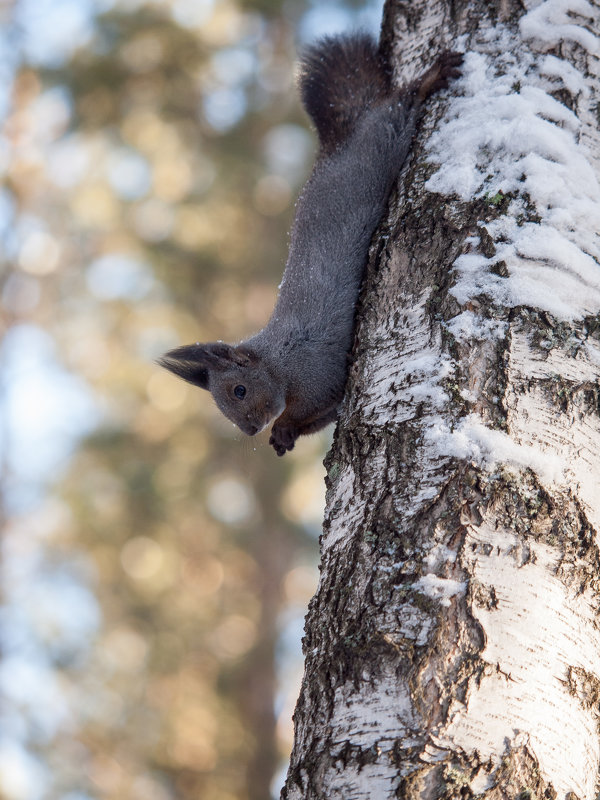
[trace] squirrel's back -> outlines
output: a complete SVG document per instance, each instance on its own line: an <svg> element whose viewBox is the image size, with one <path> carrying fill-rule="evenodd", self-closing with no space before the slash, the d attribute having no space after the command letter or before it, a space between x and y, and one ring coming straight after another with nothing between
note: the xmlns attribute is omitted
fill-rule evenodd
<svg viewBox="0 0 600 800"><path fill-rule="evenodd" d="M301 57L298 80L301 99L317 130L322 153L332 152L338 145L347 139L364 113L385 100L393 93L389 70L376 42L368 33L355 33L348 35L323 38L305 50Z"/></svg>

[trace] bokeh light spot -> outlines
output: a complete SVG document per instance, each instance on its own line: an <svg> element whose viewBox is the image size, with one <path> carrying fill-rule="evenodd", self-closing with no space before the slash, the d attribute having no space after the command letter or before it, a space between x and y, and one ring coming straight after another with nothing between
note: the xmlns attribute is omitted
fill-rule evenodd
<svg viewBox="0 0 600 800"><path fill-rule="evenodd" d="M151 242L158 242L167 239L173 228L174 220L174 215L173 208L165 202L155 198L151 198L142 203L135 208L133 212L133 224L137 233L145 240Z"/></svg>
<svg viewBox="0 0 600 800"><path fill-rule="evenodd" d="M99 257L91 263L87 271L87 282L92 293L102 300L112 300L121 298L134 299L141 299L149 290L153 283L153 278L147 265L132 257L118 253L113 253Z"/></svg>
<svg viewBox="0 0 600 800"><path fill-rule="evenodd" d="M203 107L204 117L212 128L220 132L225 132L234 126L243 116L247 107L245 92L239 87L218 89L204 96Z"/></svg>
<svg viewBox="0 0 600 800"><path fill-rule="evenodd" d="M27 236L20 250L19 257L19 265L25 272L37 276L42 276L52 273L56 268L59 262L60 250L58 243L51 235L41 231L34 231Z"/></svg>
<svg viewBox="0 0 600 800"><path fill-rule="evenodd" d="M210 513L217 519L227 524L240 524L251 518L255 512L256 506L254 494L249 486L240 479L232 477L225 477L218 480L211 485L207 494L207 503Z"/></svg>
<svg viewBox="0 0 600 800"><path fill-rule="evenodd" d="M236 658L247 652L253 646L256 636L256 627L254 623L246 617L239 615L231 615L215 629L212 635L211 640L217 655L222 658Z"/></svg>
<svg viewBox="0 0 600 800"><path fill-rule="evenodd" d="M136 580L146 580L155 576L163 566L164 555L162 547L154 540L145 536L137 536L127 541L121 551L121 564L128 575Z"/></svg>
<svg viewBox="0 0 600 800"><path fill-rule="evenodd" d="M147 161L137 152L123 147L110 154L107 163L107 172L109 183L118 195L126 200L132 200L140 198L148 192L151 184L151 172Z"/></svg>

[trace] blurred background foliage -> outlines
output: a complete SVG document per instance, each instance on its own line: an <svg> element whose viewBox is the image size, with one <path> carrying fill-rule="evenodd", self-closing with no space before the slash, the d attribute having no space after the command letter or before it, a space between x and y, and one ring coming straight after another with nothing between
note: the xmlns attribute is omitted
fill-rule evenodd
<svg viewBox="0 0 600 800"><path fill-rule="evenodd" d="M270 314L282 270L294 199L309 169L316 146L294 91L293 69L297 45L316 36L361 25L377 31L382 4L263 0L3 0L0 4L0 148L1 326L0 375L2 486L2 606L0 610L0 797L4 800L262 800L278 793L291 743L291 718L301 672L300 639L304 611L317 582L317 541L323 508L323 455L330 434L301 440L292 454L278 460L267 444L268 434L248 440L217 412L209 397L154 367L154 359L169 347L198 340L238 340L263 326Z"/></svg>

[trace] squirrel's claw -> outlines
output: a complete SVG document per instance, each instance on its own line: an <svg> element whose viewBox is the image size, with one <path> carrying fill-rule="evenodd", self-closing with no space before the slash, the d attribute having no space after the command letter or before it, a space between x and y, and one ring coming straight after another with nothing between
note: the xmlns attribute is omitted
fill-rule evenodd
<svg viewBox="0 0 600 800"><path fill-rule="evenodd" d="M274 449L278 456L283 456L287 451L291 451L294 447L297 436L296 432L291 427L284 427L274 426L270 435L269 443Z"/></svg>

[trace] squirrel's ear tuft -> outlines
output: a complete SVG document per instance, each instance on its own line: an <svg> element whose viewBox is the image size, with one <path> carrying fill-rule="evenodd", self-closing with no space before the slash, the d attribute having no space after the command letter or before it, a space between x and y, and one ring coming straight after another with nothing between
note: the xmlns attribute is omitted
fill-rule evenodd
<svg viewBox="0 0 600 800"><path fill-rule="evenodd" d="M187 345L169 351L156 361L159 365L187 381L204 389L209 389L210 370L217 372L233 368L247 367L257 362L257 357L249 347L237 347L221 342Z"/></svg>
<svg viewBox="0 0 600 800"><path fill-rule="evenodd" d="M190 383L204 389L208 389L208 366L195 358L190 353L186 352L190 349L187 346L174 349L166 353L157 360L157 364Z"/></svg>
<svg viewBox="0 0 600 800"><path fill-rule="evenodd" d="M186 345L170 350L157 360L158 364L184 380L201 388L209 389L209 373L210 369L223 370L232 365L232 347L226 343L217 343Z"/></svg>

